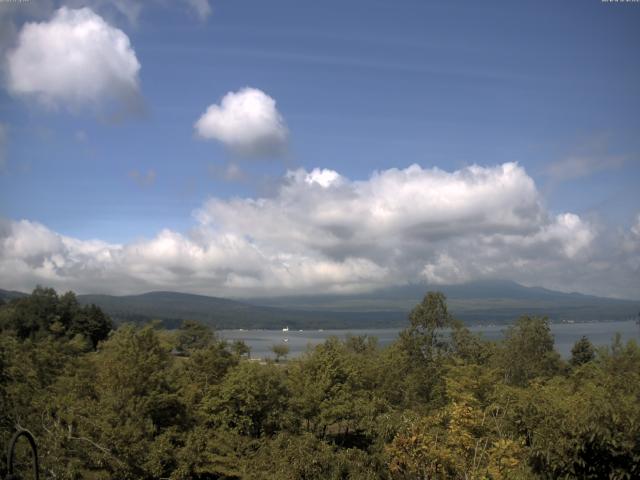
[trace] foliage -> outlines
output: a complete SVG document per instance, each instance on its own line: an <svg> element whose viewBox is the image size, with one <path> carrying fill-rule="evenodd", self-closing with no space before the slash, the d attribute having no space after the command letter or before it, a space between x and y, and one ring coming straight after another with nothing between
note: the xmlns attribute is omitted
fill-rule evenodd
<svg viewBox="0 0 640 480"><path fill-rule="evenodd" d="M444 401L443 366L451 346L445 338L444 328L449 327L454 323L446 305L446 298L441 292L428 292L420 303L409 314L410 325L400 333L397 345L390 347L387 352L387 360L390 364L390 375L387 379L387 390L391 392L402 392L402 397L394 400L402 402L403 406L417 408L425 404L440 404ZM402 372L402 376L398 376L398 372Z"/></svg>
<svg viewBox="0 0 640 480"><path fill-rule="evenodd" d="M476 479L491 478L498 479L509 478L519 470L524 456L524 450L521 442L517 439L505 438L491 431L486 412L466 404L453 402L442 409L428 416L408 419L406 429L395 437L387 449L390 458L389 467L393 478L403 479L408 478L455 478Z"/></svg>
<svg viewBox="0 0 640 480"><path fill-rule="evenodd" d="M547 319L522 317L507 331L503 342L486 342L450 316L444 296L431 291L411 313L409 325L394 344L382 349L372 337L331 338L297 358L278 363L251 359L244 343L227 344L202 324L185 321L179 330L167 331L154 324L141 327L122 325L114 332L108 318L96 307L79 305L73 293L60 294L39 286L31 296L11 300L0 307L0 443L4 446L17 426L33 431L40 447L44 478L67 479L244 479L265 480L376 479L639 478L640 470L640 349L633 341L625 345L617 337L608 348L596 349L584 339L577 342L568 366L556 355ZM6 465L0 462L0 477L5 475Z"/></svg>
<svg viewBox="0 0 640 480"><path fill-rule="evenodd" d="M181 325L177 335L177 348L181 351L187 352L207 347L209 345L213 342L214 338L212 330L205 325L199 322L191 320L184 320Z"/></svg>
<svg viewBox="0 0 640 480"><path fill-rule="evenodd" d="M587 337L583 336L574 345L571 351L571 357L569 363L574 367L580 366L593 360L596 357L594 345L589 341Z"/></svg>
<svg viewBox="0 0 640 480"><path fill-rule="evenodd" d="M550 330L548 318L543 318L523 316L518 319L515 324L507 329L502 349L502 366L505 372L505 381L510 384L523 386L536 377L549 377L560 372L562 368L562 362L559 355L554 349L554 340Z"/></svg>
<svg viewBox="0 0 640 480"><path fill-rule="evenodd" d="M438 332L443 328L448 326L452 323L452 318L448 312L446 301L446 297L441 293L437 292L428 292L420 304L416 305L409 315L410 325L401 335L402 340L413 356L420 357L429 360L443 348L445 344Z"/></svg>
<svg viewBox="0 0 640 480"><path fill-rule="evenodd" d="M239 434L257 438L263 435L270 435L276 432L285 424L289 395L282 370L270 364L262 366L254 362L244 362L231 369L218 388L212 389L203 401L203 407L205 422L208 426L221 428L230 430Z"/></svg>
<svg viewBox="0 0 640 480"><path fill-rule="evenodd" d="M602 351L599 357L577 369L568 377L557 376L544 383L536 382L526 389L514 388L503 393L503 397L511 400L512 405L508 414L510 425L525 438L528 446L530 461L533 470L542 476L557 478L613 478L617 479L636 478L640 475L640 406L637 401L640 396L640 349L633 340L627 346L611 351Z"/></svg>
<svg viewBox="0 0 640 480"><path fill-rule="evenodd" d="M113 327L111 320L96 305L80 306L73 292L68 292L59 297L53 289L38 286L30 296L13 300L0 310L0 331L9 331L20 339L36 339L48 336L71 338L76 335L81 335L89 340L93 348L97 347L98 342L105 339Z"/></svg>
<svg viewBox="0 0 640 480"><path fill-rule="evenodd" d="M289 353L290 350L288 345L286 344L274 344L272 347L272 351L275 355L276 357L275 361L278 362L283 358L286 358Z"/></svg>

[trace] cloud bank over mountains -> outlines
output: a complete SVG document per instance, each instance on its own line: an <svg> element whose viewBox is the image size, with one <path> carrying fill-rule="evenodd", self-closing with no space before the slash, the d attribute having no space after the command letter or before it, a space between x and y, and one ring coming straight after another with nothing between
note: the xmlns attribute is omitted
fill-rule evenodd
<svg viewBox="0 0 640 480"><path fill-rule="evenodd" d="M534 182L520 165L511 163L489 167L471 166L452 172L415 166L374 172L367 180L351 180L332 170L288 171L275 195L261 198L208 199L194 214L195 226L188 232L163 230L153 238L122 244L78 240L57 233L40 224L26 220L0 223L0 275L4 280L3 288L30 289L37 283L84 292L128 293L162 288L217 295L283 294L362 291L423 280L431 284L462 282L482 278L505 278L560 289L636 298L640 289L640 221L630 230L612 235L574 213L553 215L546 211Z"/></svg>

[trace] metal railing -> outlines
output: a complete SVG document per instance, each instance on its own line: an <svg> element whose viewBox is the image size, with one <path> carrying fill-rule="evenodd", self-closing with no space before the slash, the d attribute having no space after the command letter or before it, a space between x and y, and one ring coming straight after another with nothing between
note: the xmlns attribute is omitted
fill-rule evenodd
<svg viewBox="0 0 640 480"><path fill-rule="evenodd" d="M14 467L16 444L20 437L25 437L30 444L32 455L33 477L34 479L39 480L39 468L37 448L36 442L34 437L27 429L20 429L12 436L7 448L7 477L3 480L19 480L21 477L14 471Z"/></svg>

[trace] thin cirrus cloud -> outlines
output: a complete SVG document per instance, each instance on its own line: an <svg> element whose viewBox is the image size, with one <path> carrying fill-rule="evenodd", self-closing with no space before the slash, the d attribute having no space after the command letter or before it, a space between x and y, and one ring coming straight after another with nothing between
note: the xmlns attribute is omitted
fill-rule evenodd
<svg viewBox="0 0 640 480"><path fill-rule="evenodd" d="M144 188L151 186L155 183L157 175L155 170L149 169L146 173L137 170L133 170L129 172L129 178L139 186Z"/></svg>
<svg viewBox="0 0 640 480"><path fill-rule="evenodd" d="M204 21L211 16L213 9L209 0L182 0L178 2L168 2L164 0L73 0L15 1L4 1L0 13L0 50L11 41L16 29L14 18L42 19L50 17L55 10L61 7L66 7L72 9L87 7L103 16L125 20L130 25L137 26L143 11L153 8L164 8L176 6L180 9L188 11L195 15L199 20Z"/></svg>
<svg viewBox="0 0 640 480"><path fill-rule="evenodd" d="M603 155L601 156L571 156L550 164L546 170L547 175L553 180L560 182L589 176L597 172L621 168L629 160L629 156L625 155Z"/></svg>
<svg viewBox="0 0 640 480"><path fill-rule="evenodd" d="M203 21L207 19L211 15L212 11L211 5L208 0L185 0L194 13L198 16L199 19Z"/></svg>
<svg viewBox="0 0 640 480"><path fill-rule="evenodd" d="M545 209L535 183L521 166L511 163L488 167L472 166L451 172L414 166L377 172L365 180L353 181L332 170L289 171L273 196L260 198L209 199L194 214L196 225L186 233L165 229L152 238L124 244L109 244L98 240L84 241L61 235L40 224L24 220L0 222L0 276L14 282L4 287L26 290L38 283L85 292L129 293L160 289L172 289L216 295L257 295L370 291L376 288L423 280L431 284L454 283L481 278L509 278L529 284L544 284L552 288L635 298L640 288L637 272L640 265L640 223L616 236L574 213L551 214Z"/></svg>
<svg viewBox="0 0 640 480"><path fill-rule="evenodd" d="M289 134L284 119L276 107L276 101L260 89L246 87L236 92L229 92L221 99L220 104L211 104L194 125L196 135L202 139L218 141L234 153L247 157L255 157L272 156L282 154L286 149Z"/></svg>
<svg viewBox="0 0 640 480"><path fill-rule="evenodd" d="M158 6L165 6L172 5L164 0L67 0L62 2L68 6L74 6L78 7L87 6L95 10L103 10L112 9L124 16L132 24L138 23L139 18L145 7ZM205 20L212 14L212 8L209 0L182 0L182 3L201 20Z"/></svg>
<svg viewBox="0 0 640 480"><path fill-rule="evenodd" d="M6 166L6 145L8 141L7 127L2 123L0 123L0 173L2 173Z"/></svg>
<svg viewBox="0 0 640 480"><path fill-rule="evenodd" d="M210 165L209 172L213 178L219 179L223 180L227 182L241 182L247 180L247 175L238 164L233 162L229 162L228 164L222 166L214 165Z"/></svg>
<svg viewBox="0 0 640 480"><path fill-rule="evenodd" d="M48 107L74 110L87 107L98 109L113 105L118 110L139 108L139 78L140 64L127 35L122 31L108 24L104 19L89 8L73 9L63 7L55 11L49 21L26 23L19 32L16 46L7 53L6 71L8 91L15 96L31 98Z"/></svg>

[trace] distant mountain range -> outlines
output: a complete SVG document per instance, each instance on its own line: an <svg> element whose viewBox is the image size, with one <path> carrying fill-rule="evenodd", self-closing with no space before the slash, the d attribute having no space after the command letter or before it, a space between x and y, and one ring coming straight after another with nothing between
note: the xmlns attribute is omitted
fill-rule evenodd
<svg viewBox="0 0 640 480"><path fill-rule="evenodd" d="M17 291L12 291L0 289L0 300L9 301L14 299L23 297L27 295L26 293Z"/></svg>
<svg viewBox="0 0 640 480"><path fill-rule="evenodd" d="M288 296L259 298L229 299L173 292L152 292L139 295L116 296L108 295L78 295L79 301L84 304L96 303L118 322L143 323L153 319L160 320L168 327L177 327L183 319L198 320L218 329L251 328L277 329L287 326L294 328L353 328L396 327L406 325L408 313L423 297L428 290L439 290L447 295L449 308L453 315L468 323L508 323L525 314L547 316L553 321L607 321L637 318L640 311L640 301L620 300L573 293L564 293L537 287L526 287L512 281L481 281L461 285L431 286L418 284L384 289L365 294L349 295ZM11 299L26 295L20 292L0 290L0 298Z"/></svg>
<svg viewBox="0 0 640 480"><path fill-rule="evenodd" d="M526 287L515 282L506 280L486 280L457 285L446 285L432 286L417 284L388 288L364 294L347 295L292 296L244 299L248 304L313 311L336 312L403 312L403 323L407 314L423 297L428 290L442 291L446 296L450 312L456 317L469 323L508 323L523 315L547 316L553 321L607 321L637 318L640 311L640 301L614 299L576 293L565 293L538 287Z"/></svg>

